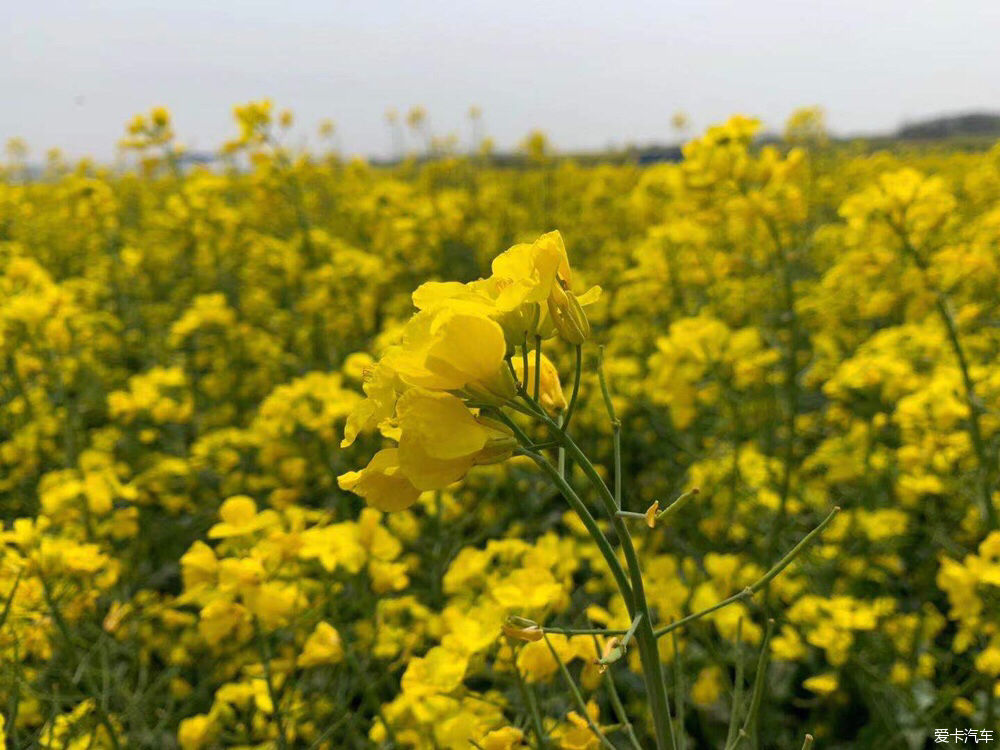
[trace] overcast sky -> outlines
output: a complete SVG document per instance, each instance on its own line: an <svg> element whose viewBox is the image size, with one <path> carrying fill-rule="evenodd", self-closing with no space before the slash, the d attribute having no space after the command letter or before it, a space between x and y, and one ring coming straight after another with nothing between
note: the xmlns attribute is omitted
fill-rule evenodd
<svg viewBox="0 0 1000 750"><path fill-rule="evenodd" d="M469 141L468 106L482 107L486 131L503 147L513 145L531 128L544 129L559 148L570 149L672 140L670 116L683 109L698 129L733 112L758 115L776 129L796 106L824 105L832 130L851 133L891 129L907 118L970 109L1000 109L1000 0L660 0L654 3L607 0L453 0L280 0L0 0L0 140L23 135L36 153L55 145L74 155L110 156L129 116L161 103L173 111L181 140L193 148L213 148L235 131L229 114L232 104L266 96L294 110L303 134L326 116L336 121L342 148L349 153L385 155L392 146L384 121L385 109L425 105L434 134L454 133Z"/></svg>

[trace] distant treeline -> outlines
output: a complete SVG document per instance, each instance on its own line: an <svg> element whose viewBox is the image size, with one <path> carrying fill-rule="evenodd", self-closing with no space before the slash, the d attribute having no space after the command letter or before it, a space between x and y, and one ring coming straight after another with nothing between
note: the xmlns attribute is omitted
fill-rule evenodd
<svg viewBox="0 0 1000 750"><path fill-rule="evenodd" d="M1000 137L1000 114L980 112L945 116L905 124L896 131L896 137L902 139L936 139L956 137L980 136Z"/></svg>
<svg viewBox="0 0 1000 750"><path fill-rule="evenodd" d="M994 140L1000 139L1000 113L984 112L973 112L931 118L903 124L893 132L863 136L831 136L831 143L850 143L865 142L872 148L890 148L895 144L907 141L927 141L948 140L953 141L950 145L973 149L988 148ZM635 149L630 152L631 157L639 163L672 162L680 161L682 156L680 145L652 145L647 147ZM758 140L758 144L779 143L783 140L777 133L765 133Z"/></svg>

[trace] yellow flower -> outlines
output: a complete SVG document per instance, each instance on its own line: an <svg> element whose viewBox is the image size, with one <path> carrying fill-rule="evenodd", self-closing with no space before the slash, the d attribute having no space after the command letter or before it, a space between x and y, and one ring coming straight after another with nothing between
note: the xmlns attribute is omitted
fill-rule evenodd
<svg viewBox="0 0 1000 750"><path fill-rule="evenodd" d="M299 605L301 598L301 593L296 586L278 582L268 582L259 586L245 589L241 593L241 597L247 608L259 621L264 628L271 629L286 624Z"/></svg>
<svg viewBox="0 0 1000 750"><path fill-rule="evenodd" d="M224 558L219 565L218 590L228 595L232 595L261 584L267 576L262 561L253 556L245 558Z"/></svg>
<svg viewBox="0 0 1000 750"><path fill-rule="evenodd" d="M276 524L280 521L276 512L268 509L258 513L256 504L252 498L244 495L238 495L227 499L221 506L219 512L222 523L216 524L209 529L208 537L215 539L247 535Z"/></svg>
<svg viewBox="0 0 1000 750"><path fill-rule="evenodd" d="M566 409L568 405L562 389L558 372L555 366L544 353L540 356L539 381L539 401L541 405L551 412L557 412ZM535 369L536 352L530 350L528 357L527 377L524 373L523 357L515 357L513 361L516 375L523 385L528 393L534 395Z"/></svg>
<svg viewBox="0 0 1000 750"><path fill-rule="evenodd" d="M461 683L468 665L469 656L441 647L433 647L424 657L412 658L401 680L402 691L411 699L419 699L441 693L447 693L458 687Z"/></svg>
<svg viewBox="0 0 1000 750"><path fill-rule="evenodd" d="M591 729L588 720L574 711L570 711L566 716L569 726L560 730L559 735L560 746L561 750L595 750L601 746L600 740ZM592 701L587 704L587 713L592 721L597 724L599 716L599 707Z"/></svg>
<svg viewBox="0 0 1000 750"><path fill-rule="evenodd" d="M360 432L374 428L392 417L395 406L397 391L396 383L397 379L395 372L382 362L372 367L365 368L363 372L363 389L367 398L357 403L348 416L346 421L344 438L341 443L341 448L351 446Z"/></svg>
<svg viewBox="0 0 1000 750"><path fill-rule="evenodd" d="M368 567L368 573L371 580L372 591L379 594L391 591L400 591L406 588L410 580L407 574L407 564L400 562L390 562L379 560L370 560Z"/></svg>
<svg viewBox="0 0 1000 750"><path fill-rule="evenodd" d="M494 607L487 605L469 611L459 605L445 608L442 619L449 632L442 638L442 645L456 652L474 654L487 649L497 641L496 623L500 618L500 611Z"/></svg>
<svg viewBox="0 0 1000 750"><path fill-rule="evenodd" d="M397 417L400 429L399 448L400 467L408 479L418 488L424 490L441 489L463 477L473 465L502 461L509 457L516 444L511 431L504 425L475 415L454 395L414 389L403 395L397 405Z"/></svg>
<svg viewBox="0 0 1000 750"><path fill-rule="evenodd" d="M417 313L405 327L401 344L387 352L383 360L386 366L395 371L401 380L409 385L430 389L451 391L464 389L483 398L513 399L516 394L513 380L504 361L507 349L502 328L488 317L442 307Z"/></svg>
<svg viewBox="0 0 1000 750"><path fill-rule="evenodd" d="M298 667L306 668L321 665L340 663L343 657L343 649L339 633L334 627L325 622L319 622L304 644L303 649L297 660Z"/></svg>
<svg viewBox="0 0 1000 750"><path fill-rule="evenodd" d="M803 682L803 686L807 689L822 696L828 695L838 690L839 682L836 674L832 673L825 673L823 674L814 676L807 679Z"/></svg>
<svg viewBox="0 0 1000 750"><path fill-rule="evenodd" d="M546 338L557 333L571 344L581 344L590 336L590 324L582 308L600 297L600 288L596 286L578 298L571 290L572 274L562 235L557 230L543 235L530 245L524 244L516 245L495 258L492 265L493 275L490 279L497 289L496 306L499 311L520 312L519 316L505 316L505 327L521 328L516 324L521 321L523 330L510 330L511 343L520 343L517 337L537 335ZM533 305L544 305L548 320L540 320L537 314L526 314L523 307Z"/></svg>
<svg viewBox="0 0 1000 750"><path fill-rule="evenodd" d="M546 680L557 672L558 665L549 647L550 644L563 662L567 664L577 657L593 660L595 653L592 640L583 641L558 634L547 634L544 640L530 642L520 649L517 660L517 666L527 681L533 683Z"/></svg>
<svg viewBox="0 0 1000 750"><path fill-rule="evenodd" d="M411 506L417 501L421 493L401 470L399 460L399 449L389 448L377 452L366 467L360 471L352 471L338 476L338 483L341 489L353 492L363 498L371 505L381 511L390 512L402 510Z"/></svg>
<svg viewBox="0 0 1000 750"><path fill-rule="evenodd" d="M100 551L99 545L91 544L79 544L67 539L45 537L41 541L38 557L42 570L46 572L63 572L71 574L90 575L102 570L110 563L108 557Z"/></svg>
<svg viewBox="0 0 1000 750"><path fill-rule="evenodd" d="M977 670L992 677L1000 676L1000 639L998 639L978 655L975 660L975 665Z"/></svg>
<svg viewBox="0 0 1000 750"><path fill-rule="evenodd" d="M595 287L578 297L571 291L571 270L561 234L556 230L541 236L533 242L515 245L493 259L490 278L465 284L454 282L427 282L412 295L415 306L424 311L447 309L468 314L492 318L502 327L509 354L526 339L532 340L537 336L548 338L558 333L572 343L582 343L589 335L590 325L581 308L599 299L600 287Z"/></svg>
<svg viewBox="0 0 1000 750"><path fill-rule="evenodd" d="M247 613L245 608L238 604L221 599L217 599L204 607L201 611L198 628L202 636L210 645L215 646L233 634L239 627L247 622Z"/></svg>
<svg viewBox="0 0 1000 750"><path fill-rule="evenodd" d="M261 678L256 678L251 680L251 685L255 707L265 714L272 714L275 708L270 689L266 680Z"/></svg>
<svg viewBox="0 0 1000 750"><path fill-rule="evenodd" d="M775 659L793 662L802 659L808 652L808 651L797 631L788 625L783 624L779 635L775 636L771 641L771 649Z"/></svg>
<svg viewBox="0 0 1000 750"><path fill-rule="evenodd" d="M102 626L105 631L109 633L113 633L117 631L122 623L133 611L133 605L130 603L123 604L118 601L114 601L103 621Z"/></svg>
<svg viewBox="0 0 1000 750"><path fill-rule="evenodd" d="M493 597L502 607L520 610L539 610L551 605L563 597L564 589L547 568L535 566L516 570L496 584L491 591Z"/></svg>
<svg viewBox="0 0 1000 750"><path fill-rule="evenodd" d="M711 705L718 699L722 692L723 686L722 673L720 668L716 666L701 669L691 689L691 699L696 705L704 707Z"/></svg>
<svg viewBox="0 0 1000 750"><path fill-rule="evenodd" d="M216 727L211 717L205 714L199 714L181 721L178 730L178 742L182 750L200 750L208 745L213 740L216 733Z"/></svg>
<svg viewBox="0 0 1000 750"><path fill-rule="evenodd" d="M486 734L479 743L482 750L517 750L523 746L524 734L520 729L508 726L498 730L494 730Z"/></svg>
<svg viewBox="0 0 1000 750"><path fill-rule="evenodd" d="M952 707L955 712L964 717L971 718L975 712L975 704L967 698L961 697L956 697L952 704Z"/></svg>
<svg viewBox="0 0 1000 750"><path fill-rule="evenodd" d="M568 282L570 274L569 262L561 235L557 230L541 236L531 244L518 244L497 256L492 263L492 278L498 289L496 308L509 312L526 303L543 303L548 300L559 275Z"/></svg>
<svg viewBox="0 0 1000 750"><path fill-rule="evenodd" d="M491 316L504 309L498 307L495 299L498 291L497 284L490 280L481 279L465 284L458 282L425 282L416 289L411 296L414 305L418 310L427 311L442 307L473 314Z"/></svg>
<svg viewBox="0 0 1000 750"><path fill-rule="evenodd" d="M255 691L253 685L241 682L230 682L219 687L215 694L215 700L217 704L221 703L226 704L243 709L247 708L254 697Z"/></svg>

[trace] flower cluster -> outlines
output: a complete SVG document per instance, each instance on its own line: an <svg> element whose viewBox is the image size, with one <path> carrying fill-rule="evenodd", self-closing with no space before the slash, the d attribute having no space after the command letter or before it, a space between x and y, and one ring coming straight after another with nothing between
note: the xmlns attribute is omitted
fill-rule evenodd
<svg viewBox="0 0 1000 750"><path fill-rule="evenodd" d="M365 374L365 400L349 415L342 447L350 446L361 432L375 428L397 445L377 452L366 468L339 476L340 488L353 491L379 510L394 511L410 507L424 491L441 490L462 478L473 466L501 462L511 455L516 443L510 428L469 406L469 402L502 406L516 399L519 374L522 386L544 376L545 388L538 395L550 409L565 405L555 367L540 352L541 341L557 336L577 346L587 339L591 330L583 306L599 298L597 286L579 297L571 289L571 270L561 235L554 231L529 244L518 244L493 259L491 277L463 284L456 282L427 282L412 294L418 312L400 329L399 338ZM517 372L511 360L517 346L523 346L528 365ZM539 360L537 373L532 369L536 358L527 352L528 341L534 342Z"/></svg>

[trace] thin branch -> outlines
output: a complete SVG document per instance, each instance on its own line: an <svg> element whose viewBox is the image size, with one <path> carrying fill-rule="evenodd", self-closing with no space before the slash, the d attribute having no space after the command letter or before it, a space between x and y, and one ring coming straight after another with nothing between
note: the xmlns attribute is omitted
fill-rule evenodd
<svg viewBox="0 0 1000 750"><path fill-rule="evenodd" d="M603 745L611 750L616 750L590 715L585 700L563 661L547 636L543 636L545 642L558 665L562 676L574 699L581 715L586 721L593 734Z"/></svg>

